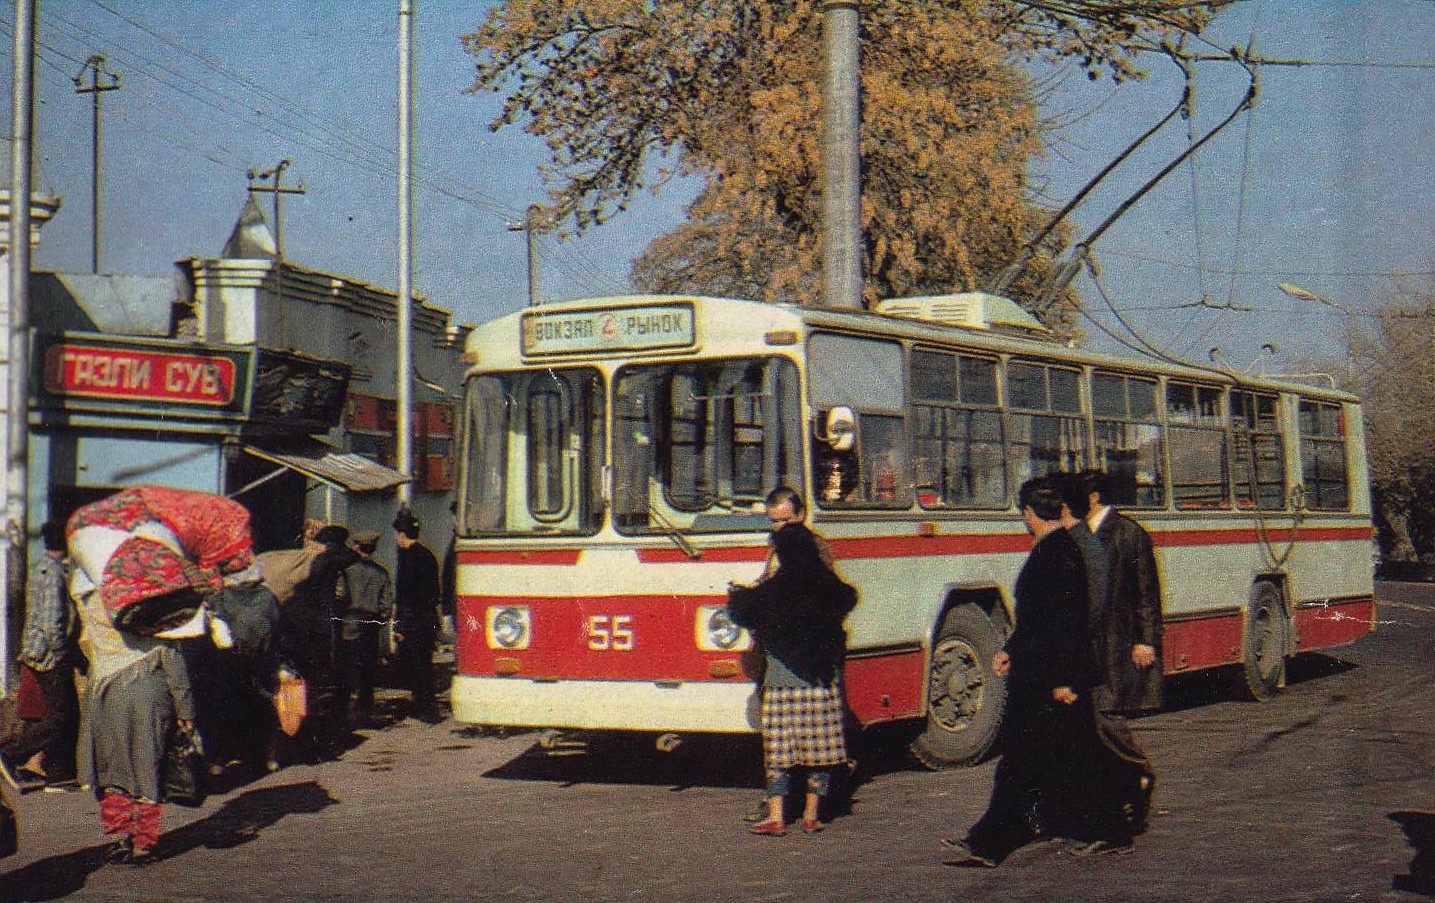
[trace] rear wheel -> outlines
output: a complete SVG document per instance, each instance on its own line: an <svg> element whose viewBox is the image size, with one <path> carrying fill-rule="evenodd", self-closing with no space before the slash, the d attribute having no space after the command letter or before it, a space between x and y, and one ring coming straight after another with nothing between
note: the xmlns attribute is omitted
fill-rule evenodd
<svg viewBox="0 0 1435 903"><path fill-rule="evenodd" d="M913 754L927 767L935 769L977 764L990 754L995 744L1006 697L1005 681L991 670L992 657L1001 647L1001 635L991 618L975 605L962 605L949 610L944 617L933 648L928 684L926 728L911 746Z"/></svg>
<svg viewBox="0 0 1435 903"><path fill-rule="evenodd" d="M1242 678L1245 692L1254 700L1264 700L1272 697L1284 686L1289 627L1278 587L1268 582L1261 582L1256 588L1247 608L1244 628Z"/></svg>

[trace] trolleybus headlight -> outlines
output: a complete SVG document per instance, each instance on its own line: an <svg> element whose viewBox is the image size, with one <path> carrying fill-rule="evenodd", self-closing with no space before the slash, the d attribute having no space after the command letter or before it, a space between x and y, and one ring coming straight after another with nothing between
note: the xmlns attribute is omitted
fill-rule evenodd
<svg viewBox="0 0 1435 903"><path fill-rule="evenodd" d="M500 649L519 650L528 648L531 635L531 616L528 608L520 606L501 606L487 608L487 638L489 648Z"/></svg>
<svg viewBox="0 0 1435 903"><path fill-rule="evenodd" d="M697 644L700 649L706 651L725 651L730 652L745 651L751 647L751 639L747 632L733 622L725 606L715 605L705 605L699 607L697 614L696 633Z"/></svg>

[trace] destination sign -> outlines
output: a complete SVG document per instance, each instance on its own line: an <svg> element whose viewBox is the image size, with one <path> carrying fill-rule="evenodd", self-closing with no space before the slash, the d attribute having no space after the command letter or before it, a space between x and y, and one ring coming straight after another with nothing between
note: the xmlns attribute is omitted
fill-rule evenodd
<svg viewBox="0 0 1435 903"><path fill-rule="evenodd" d="M59 343L46 348L44 364L44 389L51 394L97 398L119 401L138 401L226 407L235 401L237 366L232 358L180 352L167 352L66 343Z"/></svg>
<svg viewBox="0 0 1435 903"><path fill-rule="evenodd" d="M522 350L524 355L535 356L592 352L613 352L688 347L697 342L692 304L665 304L629 308L545 313L536 311L525 314L522 323Z"/></svg>

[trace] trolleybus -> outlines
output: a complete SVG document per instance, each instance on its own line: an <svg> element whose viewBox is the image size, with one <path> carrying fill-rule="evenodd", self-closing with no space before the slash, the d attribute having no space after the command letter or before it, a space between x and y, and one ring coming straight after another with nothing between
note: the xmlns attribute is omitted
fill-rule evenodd
<svg viewBox="0 0 1435 903"><path fill-rule="evenodd" d="M1165 633L1162 665L1168 674L1230 665L1254 698L1281 688L1288 655L1349 643L1373 629L1370 503L1359 400L1344 392L1196 366L1100 354L1066 347L1010 299L968 294L884 301L871 311L847 311L704 297L626 296L551 303L502 316L470 334L460 448L453 707L457 720L481 725L670 734L759 730L750 638L725 615L726 584L758 577L769 553L761 500L776 485L798 488L860 601L847 622L846 701L859 724L920 719L914 750L933 767L974 763L992 748L1005 689L989 665L1013 622L1011 585L1030 544L1014 505L1015 489L1028 477L1095 467L1119 477L1120 505L1152 533L1162 581Z"/></svg>

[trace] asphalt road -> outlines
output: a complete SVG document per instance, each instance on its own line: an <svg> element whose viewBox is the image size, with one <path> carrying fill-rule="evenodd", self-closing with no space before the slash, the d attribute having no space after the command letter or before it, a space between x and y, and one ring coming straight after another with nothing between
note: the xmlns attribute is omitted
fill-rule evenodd
<svg viewBox="0 0 1435 903"><path fill-rule="evenodd" d="M1435 680L1435 585L1381 584L1378 632L1345 650L1293 660L1288 689L1271 703L1238 702L1221 675L1196 675L1171 681L1167 711L1139 720L1137 730L1160 772L1155 815L1135 854L1090 860L1071 856L1060 843L1030 847L990 872L943 867L939 837L961 832L985 808L993 767L929 773L907 760L895 731L867 738L852 804L819 836L751 837L740 818L760 797L760 754L754 740L690 741L669 755L637 743L538 749L535 735L494 736L455 725L398 721L362 734L338 762L288 768L212 797L199 809L166 808L165 860L143 869L102 863L95 800L86 794L29 794L21 800L22 852L0 864L0 900L365 900L824 901L1400 901L1435 895Z"/></svg>

